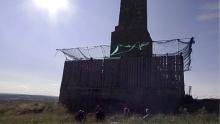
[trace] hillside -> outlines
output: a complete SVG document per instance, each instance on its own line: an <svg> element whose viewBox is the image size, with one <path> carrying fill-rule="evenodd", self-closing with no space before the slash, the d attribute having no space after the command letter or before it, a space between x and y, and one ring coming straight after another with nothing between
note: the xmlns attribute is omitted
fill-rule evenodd
<svg viewBox="0 0 220 124"><path fill-rule="evenodd" d="M0 94L0 101L58 101L58 97L54 96L50 96L34 95L18 94Z"/></svg>

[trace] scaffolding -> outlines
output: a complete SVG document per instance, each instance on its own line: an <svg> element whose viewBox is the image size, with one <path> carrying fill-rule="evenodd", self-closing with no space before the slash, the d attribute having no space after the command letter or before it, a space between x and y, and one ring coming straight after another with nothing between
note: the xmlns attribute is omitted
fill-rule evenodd
<svg viewBox="0 0 220 124"><path fill-rule="evenodd" d="M118 44L118 45L115 50L111 53L110 52L110 46L108 45L103 45L88 47L83 47L64 49L58 49L56 50L62 52L65 56L67 61L81 60L98 59L120 59L120 56L118 57L112 57L110 56L118 55L123 55L123 53L128 53L134 51L141 51L145 49L148 45L152 45L148 42L145 43L137 42L135 44L131 44L125 45ZM181 39L176 39L168 40L154 41L152 42L153 50L153 56L172 56L181 55L183 56L184 70L185 71L189 71L191 67L191 61L192 45L195 43L194 38L185 38ZM126 51L123 51L123 48L127 48Z"/></svg>

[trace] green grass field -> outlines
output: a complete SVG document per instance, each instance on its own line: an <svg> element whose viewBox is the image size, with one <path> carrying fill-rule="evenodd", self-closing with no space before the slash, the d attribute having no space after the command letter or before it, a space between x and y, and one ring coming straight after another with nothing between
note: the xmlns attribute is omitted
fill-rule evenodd
<svg viewBox="0 0 220 124"><path fill-rule="evenodd" d="M26 102L19 101L21 102L4 102L0 103L0 124L77 124L77 123L74 119L74 115L70 113L67 112L65 108L55 103L39 102ZM189 114L185 112L182 113L184 114L174 115L164 115L162 114L154 115L146 120L142 120L141 116L134 115L128 118L123 117L122 115L118 115L108 116L104 122L98 122L101 124L220 124L219 119L220 119L219 115L206 113L203 109L195 114ZM89 117L88 115L85 124L94 124L98 123L95 120L94 116L90 115Z"/></svg>

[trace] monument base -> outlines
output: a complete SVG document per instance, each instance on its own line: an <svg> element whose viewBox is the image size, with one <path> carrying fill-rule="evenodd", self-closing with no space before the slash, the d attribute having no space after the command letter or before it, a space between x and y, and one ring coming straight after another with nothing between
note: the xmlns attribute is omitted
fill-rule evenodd
<svg viewBox="0 0 220 124"><path fill-rule="evenodd" d="M88 112L94 112L96 105L101 105L106 111L111 113L123 111L122 110L123 107L129 107L132 112L144 113L146 108L150 109L154 113L158 112L163 113L174 112L178 106L181 100L184 95L184 89L183 66L182 56L178 55L179 56L171 56L153 57L150 59L147 57L130 57L118 59L94 60L90 60L68 61L65 62L64 70L62 82L60 93L59 101L64 105L70 110L74 112L80 109L86 110Z"/></svg>

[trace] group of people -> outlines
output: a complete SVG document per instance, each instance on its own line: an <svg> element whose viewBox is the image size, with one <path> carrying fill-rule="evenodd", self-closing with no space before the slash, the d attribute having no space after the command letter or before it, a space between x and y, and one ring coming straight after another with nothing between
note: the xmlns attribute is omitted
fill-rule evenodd
<svg viewBox="0 0 220 124"><path fill-rule="evenodd" d="M105 119L105 113L103 109L100 105L97 105L95 111L95 113L93 113L95 116L97 122L102 121L106 120ZM82 110L80 110L76 113L75 118L75 120L79 122L85 122L86 118L86 112ZM131 115L130 110L128 107L124 107L123 109L123 113L124 117L129 117ZM146 108L145 112L146 110L146 113L144 117L143 115L143 119L145 119L149 117L150 113L148 108Z"/></svg>
<svg viewBox="0 0 220 124"><path fill-rule="evenodd" d="M131 113L130 114L130 109L126 107L123 108L123 113L124 117L129 117ZM144 114L143 119L147 119L150 115L150 111L147 107L145 110L145 116Z"/></svg>
<svg viewBox="0 0 220 124"><path fill-rule="evenodd" d="M95 114L96 121L101 121L105 120L105 113L100 105L97 105L95 111L94 115ZM80 110L76 113L75 118L75 120L79 122L84 122L86 119L86 115L85 111L81 110Z"/></svg>

